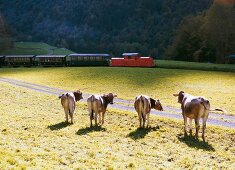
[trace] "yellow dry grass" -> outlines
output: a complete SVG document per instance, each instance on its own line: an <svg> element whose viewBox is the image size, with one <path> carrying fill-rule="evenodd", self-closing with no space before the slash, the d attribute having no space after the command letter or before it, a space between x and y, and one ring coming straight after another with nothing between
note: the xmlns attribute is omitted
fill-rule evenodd
<svg viewBox="0 0 235 170"><path fill-rule="evenodd" d="M200 137L199 141L191 137L184 138L182 133L183 131L183 121L179 122L161 118L153 115L150 116L150 121L151 128L143 130L137 130L138 122L137 115L129 112L108 109L105 119L105 123L103 127L89 128L89 118L87 114L86 104L82 103L77 104L75 120L75 124L69 125L64 123L64 114L57 96L52 96L18 87L11 86L2 82L0 86L1 96L0 108L1 112L0 117L1 122L0 127L0 169L235 169L235 130L208 126L206 132L206 138L209 143L203 143ZM51 76L52 80L55 77Z"/></svg>
<svg viewBox="0 0 235 170"><path fill-rule="evenodd" d="M69 90L81 89L85 93L93 93L97 94L102 93L112 92L117 94L119 98L128 99L133 100L137 95L142 94L148 95L152 97L160 99L164 107L167 105L169 106L180 107L176 99L171 95L182 90L197 96L203 96L209 99L213 108L221 108L227 111L227 114L231 114L235 115L235 73L221 72L186 70L163 69L157 68L122 68L100 67L75 67L73 68L10 68L0 69L0 77L8 77L58 88Z"/></svg>

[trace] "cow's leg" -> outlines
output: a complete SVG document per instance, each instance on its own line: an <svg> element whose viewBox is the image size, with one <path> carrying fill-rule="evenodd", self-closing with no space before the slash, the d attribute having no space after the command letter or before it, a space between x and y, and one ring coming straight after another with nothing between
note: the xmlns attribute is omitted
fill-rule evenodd
<svg viewBox="0 0 235 170"><path fill-rule="evenodd" d="M147 113L147 128L149 128L149 117L150 113Z"/></svg>
<svg viewBox="0 0 235 170"><path fill-rule="evenodd" d="M97 116L98 116L96 112L95 114L95 126L97 126Z"/></svg>
<svg viewBox="0 0 235 170"><path fill-rule="evenodd" d="M101 121L102 117L101 114L102 116L102 112L99 112L98 117L99 115L99 123L101 126L102 119Z"/></svg>
<svg viewBox="0 0 235 170"><path fill-rule="evenodd" d="M94 116L90 115L90 127L92 127L92 121L93 117Z"/></svg>
<svg viewBox="0 0 235 170"><path fill-rule="evenodd" d="M184 135L187 136L187 118L184 114L183 116L184 120Z"/></svg>
<svg viewBox="0 0 235 170"><path fill-rule="evenodd" d="M105 112L102 112L102 126L104 123L104 118Z"/></svg>
<svg viewBox="0 0 235 170"><path fill-rule="evenodd" d="M203 141L205 142L205 138L204 134L205 136L206 123L208 116L207 116L203 118L203 123L202 136Z"/></svg>
<svg viewBox="0 0 235 170"><path fill-rule="evenodd" d="M138 113L139 121L139 128L143 127L142 126L142 113Z"/></svg>
<svg viewBox="0 0 235 170"><path fill-rule="evenodd" d="M74 118L73 115L75 114L71 113L69 114L71 119L71 124L75 123L74 122Z"/></svg>
<svg viewBox="0 0 235 170"><path fill-rule="evenodd" d="M199 118L195 118L195 122L196 130L196 136L195 134L196 138L198 138L199 128L200 130Z"/></svg>
<svg viewBox="0 0 235 170"><path fill-rule="evenodd" d="M190 132L189 130L191 137L192 135L192 119L190 117L189 120Z"/></svg>
<svg viewBox="0 0 235 170"><path fill-rule="evenodd" d="M141 114L143 115L143 129L145 127L146 117L146 113Z"/></svg>
<svg viewBox="0 0 235 170"><path fill-rule="evenodd" d="M67 110L63 110L65 111L66 123L68 123L68 111Z"/></svg>

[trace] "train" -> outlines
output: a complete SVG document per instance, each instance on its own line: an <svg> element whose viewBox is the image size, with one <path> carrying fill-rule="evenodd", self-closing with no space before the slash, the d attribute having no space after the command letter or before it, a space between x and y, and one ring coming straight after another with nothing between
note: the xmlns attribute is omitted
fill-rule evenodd
<svg viewBox="0 0 235 170"><path fill-rule="evenodd" d="M68 66L66 67L81 66L100 66L123 67L153 67L155 66L154 61L151 57L141 57L139 53L123 53L123 58L114 58L109 54L80 54L58 55L0 55L0 67L18 67L22 66L27 67L35 67L40 66L47 67L58 66L63 67Z"/></svg>

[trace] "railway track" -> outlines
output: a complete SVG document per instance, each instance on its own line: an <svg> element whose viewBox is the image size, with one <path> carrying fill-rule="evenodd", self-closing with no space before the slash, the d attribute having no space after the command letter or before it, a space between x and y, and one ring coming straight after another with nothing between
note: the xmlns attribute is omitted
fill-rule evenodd
<svg viewBox="0 0 235 170"><path fill-rule="evenodd" d="M17 80L15 79L2 77L1 79L0 77L0 83L6 83L15 86L21 87L40 92L45 93L51 95L55 95L57 96L63 93L67 92L68 91L62 89L46 86L33 83L27 82L21 80ZM208 124L213 125L231 128L235 128L235 116L233 116L221 114L209 113L209 118L207 122ZM173 119L182 119L181 110L182 109L172 107L170 106L165 106L163 111L159 111L153 110L152 109L151 114ZM114 103L115 104L107 106L109 107L121 110L125 110L133 112L135 112L133 105L134 101L121 99L117 98ZM83 94L84 98L81 102L86 102L86 98L91 94Z"/></svg>

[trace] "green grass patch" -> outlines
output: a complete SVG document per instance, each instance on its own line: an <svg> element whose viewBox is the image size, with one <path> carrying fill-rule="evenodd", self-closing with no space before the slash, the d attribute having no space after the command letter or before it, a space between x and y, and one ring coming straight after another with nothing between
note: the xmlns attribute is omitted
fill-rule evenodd
<svg viewBox="0 0 235 170"><path fill-rule="evenodd" d="M219 64L207 63L189 62L181 61L163 60L155 60L156 65L160 68L177 69L181 69L198 70L216 71L234 72L235 72L235 65L233 64Z"/></svg>
<svg viewBox="0 0 235 170"><path fill-rule="evenodd" d="M235 74L228 72L222 72L202 71L174 69L150 68L126 68L104 67L75 67L71 68L0 68L0 77L8 77L53 87L69 90L81 89L82 92L92 94L101 94L111 92L116 93L119 98L133 100L137 95L144 94L161 100L163 106L172 106L180 108L176 98L172 94L182 90L188 93L198 96L204 96L210 100L212 108L221 108L227 111L227 114L231 114L235 115L235 108L234 104L235 98Z"/></svg>
<svg viewBox="0 0 235 170"><path fill-rule="evenodd" d="M235 153L235 129L220 128L212 126L208 126L206 130L206 144L201 139L197 140L192 137L183 137L183 121L175 121L158 117L154 115L150 115L150 129L137 129L138 125L138 118L136 114L126 111L120 111L113 109L108 109L105 118L105 123L103 127L99 127L89 128L89 118L86 104L78 103L76 107L75 124L72 125L64 123L65 117L60 102L56 96L47 95L22 88L13 86L3 83L0 85L1 97L0 108L1 112L0 117L1 121L0 128L0 169L86 169L201 169L202 167L206 169L234 169ZM193 129L194 134L196 129Z"/></svg>
<svg viewBox="0 0 235 170"><path fill-rule="evenodd" d="M7 55L41 55L52 54L61 55L65 55L73 53L75 53L67 49L63 48L59 48L52 46L49 45L45 43L35 42L15 42L13 48L2 52L0 53Z"/></svg>

